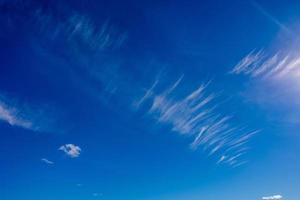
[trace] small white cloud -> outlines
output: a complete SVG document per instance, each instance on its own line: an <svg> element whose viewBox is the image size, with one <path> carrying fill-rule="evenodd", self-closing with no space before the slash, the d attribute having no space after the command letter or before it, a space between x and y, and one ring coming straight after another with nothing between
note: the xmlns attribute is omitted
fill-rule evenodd
<svg viewBox="0 0 300 200"><path fill-rule="evenodd" d="M72 158L74 158L79 156L81 152L81 148L80 147L73 144L67 144L63 145L58 149L64 152L69 156Z"/></svg>
<svg viewBox="0 0 300 200"><path fill-rule="evenodd" d="M272 196L262 197L262 200L281 200L283 197L280 195L274 195Z"/></svg>
<svg viewBox="0 0 300 200"><path fill-rule="evenodd" d="M45 158L42 158L41 161L47 164L52 165L54 164L54 162L49 160Z"/></svg>

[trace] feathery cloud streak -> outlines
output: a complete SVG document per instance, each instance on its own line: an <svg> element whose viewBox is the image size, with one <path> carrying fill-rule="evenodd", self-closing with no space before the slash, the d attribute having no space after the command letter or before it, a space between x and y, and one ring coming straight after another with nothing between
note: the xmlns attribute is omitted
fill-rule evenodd
<svg viewBox="0 0 300 200"><path fill-rule="evenodd" d="M252 101L268 109L272 112L275 110L281 113L278 115L270 115L270 119L275 120L279 120L284 123L296 125L300 123L299 116L300 102L297 100L300 96L300 55L298 47L299 43L296 39L293 43L289 43L289 46L282 46L280 50L268 50L264 49L252 51L237 63L230 72L230 74L239 75L243 75L249 78L251 87L248 87L245 96Z"/></svg>
<svg viewBox="0 0 300 200"><path fill-rule="evenodd" d="M289 78L287 79L296 78L300 78L300 55L289 53L284 54L279 52L269 55L266 51L262 50L256 51L254 50L247 55L232 69L230 73L235 74L243 74L248 75L254 78L274 79L278 79Z"/></svg>
<svg viewBox="0 0 300 200"><path fill-rule="evenodd" d="M36 23L41 35L45 36L49 39L54 40L58 40L64 42L64 44L68 45L81 53L93 53L101 51L107 51L120 48L126 40L127 36L127 33L120 33L107 21L102 24L103 25L97 26L89 17L75 13L70 14L65 20L56 19L53 14L44 12L44 9L37 9L32 16Z"/></svg>
<svg viewBox="0 0 300 200"><path fill-rule="evenodd" d="M183 76L172 85L162 92L157 92L155 89L159 81L157 79L154 83L145 93L146 94L137 101L136 100L135 106L142 106L146 101L150 102L150 107L147 112L159 122L163 124L171 125L172 131L191 137L193 140L190 145L191 149L195 150L201 147L210 155L214 155L219 157L218 163L226 163L234 167L243 164L243 156L247 151L246 144L251 137L259 131L248 131L245 129L238 126L234 126L232 120L231 116L222 114L217 111L217 95L213 93L209 93L208 90L209 83L203 84L193 91L182 98L178 98L175 92L176 88L180 86Z"/></svg>
<svg viewBox="0 0 300 200"><path fill-rule="evenodd" d="M61 7L61 3L53 4L50 8L46 8L40 3L32 1L13 1L4 1L0 2L1 16L6 18L11 21L11 28L28 28L32 31L36 31L34 35L38 40L46 40L53 43L58 42L62 45L70 46L70 50L79 50L83 54L83 49L89 53L100 51L105 51L120 48L126 40L128 34L124 33L121 33L107 21L101 24L97 24L87 16L79 13L65 5ZM52 44L47 43L50 47Z"/></svg>
<svg viewBox="0 0 300 200"><path fill-rule="evenodd" d="M21 38L27 41L30 49L34 55L40 56L46 63L50 65L46 72L48 76L53 76L53 80L57 80L55 77L59 74L67 79L64 81L68 84L74 84L80 87L81 91L95 98L102 100L108 99L110 94L114 93L121 84L118 71L120 60L118 52L127 40L127 33L119 30L112 22L106 19L100 20L93 20L88 14L84 14L67 6L62 2L57 2L48 7L41 3L36 1L11 1L0 1L1 16L7 24L9 30L15 31L17 33L25 33ZM41 67L34 69L45 73L45 68Z"/></svg>

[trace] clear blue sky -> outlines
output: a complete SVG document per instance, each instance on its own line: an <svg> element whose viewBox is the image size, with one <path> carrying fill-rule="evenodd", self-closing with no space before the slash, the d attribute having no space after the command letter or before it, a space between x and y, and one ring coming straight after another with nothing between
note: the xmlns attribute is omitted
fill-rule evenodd
<svg viewBox="0 0 300 200"><path fill-rule="evenodd" d="M60 199L87 200L99 199L108 200L211 200L221 199L242 200L298 200L300 180L300 138L299 134L300 122L300 2L291 0L230 1L212 0L208 1L152 0L101 1L93 0L40 1L0 0L0 200L56 200Z"/></svg>

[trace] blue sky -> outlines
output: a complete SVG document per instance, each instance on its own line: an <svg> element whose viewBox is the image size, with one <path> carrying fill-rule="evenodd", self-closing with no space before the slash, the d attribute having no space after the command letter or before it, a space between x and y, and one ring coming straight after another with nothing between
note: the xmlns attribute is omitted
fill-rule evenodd
<svg viewBox="0 0 300 200"><path fill-rule="evenodd" d="M42 1L0 0L0 152L0 200L38 199L51 200L62 199L85 200L94 199L117 200L202 200L229 199L298 200L300 180L299 138L300 118L300 52L299 45L300 3L296 1L223 1L219 0L207 1L117 1Z"/></svg>

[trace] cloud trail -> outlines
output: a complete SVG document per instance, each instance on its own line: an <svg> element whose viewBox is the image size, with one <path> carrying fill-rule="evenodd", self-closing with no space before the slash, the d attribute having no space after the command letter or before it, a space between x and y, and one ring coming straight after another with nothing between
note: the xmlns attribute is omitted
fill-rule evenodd
<svg viewBox="0 0 300 200"><path fill-rule="evenodd" d="M253 50L247 55L243 58L241 60L230 72L232 74L243 74L248 75L254 78L277 79L286 78L290 79L291 78L300 78L300 55L292 53L283 53L277 52L273 54L269 54L262 50L257 51Z"/></svg>
<svg viewBox="0 0 300 200"><path fill-rule="evenodd" d="M183 77L181 77L162 92L157 92L156 85L157 87L159 81L157 79L154 83L137 102L140 107L143 102L150 102L150 106L148 109L147 113L161 123L171 125L171 130L180 134L189 136L193 140L190 144L190 149L195 150L201 147L209 156L213 155L220 158L219 159L218 163L225 163L232 166L236 166L243 162L242 156L246 153L247 148L245 148L247 141L259 131L246 131L246 130L233 125L232 117L228 115L219 113L217 110L217 95L208 91L209 83L202 84L196 89L183 97L179 97L176 93L177 86L179 87Z"/></svg>

